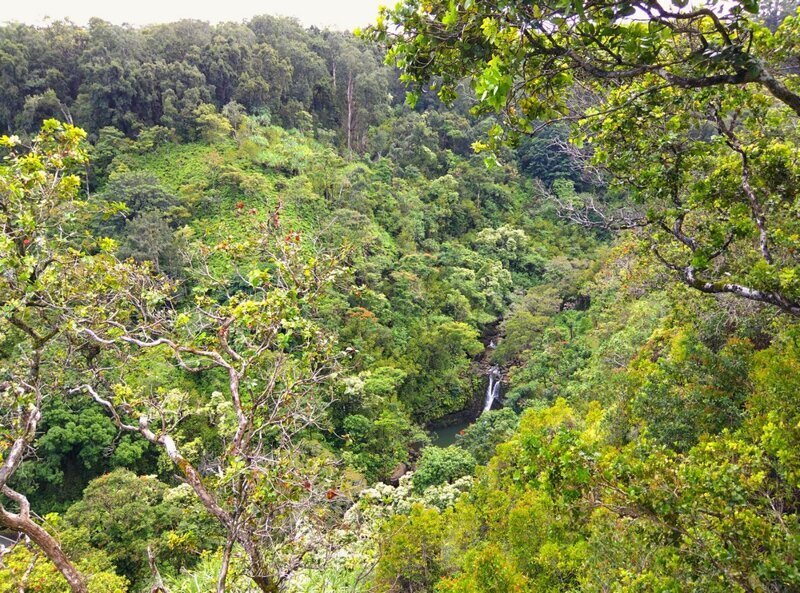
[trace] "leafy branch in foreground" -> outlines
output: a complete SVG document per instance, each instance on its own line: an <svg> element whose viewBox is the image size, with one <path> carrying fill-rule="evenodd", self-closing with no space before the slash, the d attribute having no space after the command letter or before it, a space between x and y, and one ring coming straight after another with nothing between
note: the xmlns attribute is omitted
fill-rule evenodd
<svg viewBox="0 0 800 593"><path fill-rule="evenodd" d="M796 131L800 105L797 72L786 65L797 59L800 17L788 17L773 31L757 22L757 2L710 2L702 6L650 0L508 2L495 0L433 1L408 0L393 9L384 9L379 22L367 35L389 47L388 59L402 70L412 103L427 86L447 102L454 101L459 82L469 79L478 98L477 112L498 112L506 126L489 130L488 141L475 143L478 150L493 150L506 141L558 122L571 124L573 142L590 146L595 164L609 172L617 191L641 218L633 226L645 227L655 256L688 285L706 293L726 293L775 306L792 315L800 315L798 200L796 192L798 140ZM583 223L611 227L630 227L591 205L571 205L565 213Z"/></svg>
<svg viewBox="0 0 800 593"><path fill-rule="evenodd" d="M78 198L80 178L76 175L86 163L83 130L48 119L30 146L23 146L17 137L2 136L0 146L5 154L0 171L0 369L0 488L5 499L0 506L0 525L22 533L39 546L61 573L75 593L87 592L87 584L55 537L38 522L26 496L12 488L10 484L23 459L32 454L44 403L65 389L70 362L83 356L70 329L70 312L91 304L95 295L112 288L119 270L114 259L103 252L104 244L97 242L83 230L93 208Z"/></svg>
<svg viewBox="0 0 800 593"><path fill-rule="evenodd" d="M310 554L325 554L324 534L340 517L348 493L342 491L338 465L314 437L322 427L341 356L334 339L314 321L315 309L327 286L340 274L337 255L313 254L301 245L299 235L293 233L274 241L276 228L264 225L255 244L220 247L241 262L246 251L258 261L247 274L234 271L235 283L218 279L223 252L203 249L195 268L194 304L178 312L169 306L170 288L147 276L120 289L137 310L137 322L131 326L109 317L99 323L82 322L84 336L105 350L94 367L94 380L81 387L112 416L120 430L137 434L163 450L210 514L218 521L227 537L216 590L224 591L231 558L238 548L243 551L251 580L264 592L282 591L289 577L304 566ZM178 387L148 392L137 387L136 377L125 369L138 367L132 363L161 357L170 359L179 372L194 376L207 389L199 403ZM187 418L198 414L198 405L210 403L218 443L202 442L215 455L201 465L178 436Z"/></svg>

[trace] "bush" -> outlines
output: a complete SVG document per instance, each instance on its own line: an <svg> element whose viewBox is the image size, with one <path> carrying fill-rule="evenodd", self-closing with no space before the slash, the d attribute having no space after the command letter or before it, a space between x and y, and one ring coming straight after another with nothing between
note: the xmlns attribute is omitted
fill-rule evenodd
<svg viewBox="0 0 800 593"><path fill-rule="evenodd" d="M432 486L451 483L458 478L472 474L477 463L472 454L459 447L451 446L446 448L428 447L424 449L416 471L412 479L414 492L420 493Z"/></svg>
<svg viewBox="0 0 800 593"><path fill-rule="evenodd" d="M486 464L493 455L497 445L506 441L512 436L518 424L518 418L515 412L507 407L499 410L492 410L485 412L471 425L464 430L457 444L474 456L477 463Z"/></svg>

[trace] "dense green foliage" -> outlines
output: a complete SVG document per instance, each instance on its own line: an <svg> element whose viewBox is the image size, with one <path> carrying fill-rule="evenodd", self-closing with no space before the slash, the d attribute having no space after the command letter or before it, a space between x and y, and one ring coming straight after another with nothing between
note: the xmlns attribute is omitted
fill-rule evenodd
<svg viewBox="0 0 800 593"><path fill-rule="evenodd" d="M366 143L369 126L385 111L390 78L386 69L381 69L379 51L354 42L350 35L304 29L291 19L259 16L244 24L225 23L216 26L190 20L138 29L116 26L95 18L86 28L62 21L43 28L14 24L0 28L0 62L3 66L0 93L0 129L36 131L44 118L71 116L95 136L108 125L128 135L156 125L174 130L181 138L189 139L214 132L219 123L213 116L220 111L258 113L291 127L322 126L342 130L347 147L360 148Z"/></svg>
<svg viewBox="0 0 800 593"><path fill-rule="evenodd" d="M431 486L436 486L447 483L451 483L459 478L473 473L476 463L474 457L468 452L458 447L452 446L447 448L429 447L425 449L419 461L412 480L415 491L421 493Z"/></svg>
<svg viewBox="0 0 800 593"><path fill-rule="evenodd" d="M800 328L796 322L797 156L794 70L777 68L791 62L798 21L779 3L753 18L756 6L732 4L682 16L654 3L409 2L387 11L369 36L383 38L400 73L381 65L380 50L348 34L303 28L291 20L269 17L212 26L192 21L134 29L103 23L0 27L0 127L17 134L2 137L0 176L0 524L29 536L1 559L0 591L94 592L187 591L489 593L559 591L792 591L800 588L800 405ZM480 413L490 371L502 376L502 408ZM437 446L433 429L449 422L466 423L451 446ZM416 105L402 105L402 81L417 85ZM650 26L625 20L633 8L652 16ZM73 119L87 130L46 118Z"/></svg>
<svg viewBox="0 0 800 593"><path fill-rule="evenodd" d="M409 0L384 11L370 36L389 44L388 61L402 69L401 78L412 86L411 103L429 86L446 102L453 102L467 78L478 99L474 112L496 112L502 120L475 148L488 151L549 125L570 125L570 141L609 176L611 194L604 200L555 198L565 215L579 223L613 229L645 228L651 240L651 247L661 262L686 284L708 293L727 293L776 306L793 315L800 316L800 301L794 279L798 275L796 210L799 201L795 191L798 116L800 112L797 72L786 65L797 59L798 20L792 2L777 3L758 18L759 3L746 0L729 3L712 1L701 7L684 2L614 0L610 3L563 0L552 2ZM604 203L622 193L622 207L608 209ZM776 13L790 16L775 23Z"/></svg>

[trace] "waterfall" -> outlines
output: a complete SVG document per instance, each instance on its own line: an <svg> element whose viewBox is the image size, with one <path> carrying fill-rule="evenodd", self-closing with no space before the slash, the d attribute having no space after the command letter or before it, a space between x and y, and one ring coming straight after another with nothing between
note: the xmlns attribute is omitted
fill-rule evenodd
<svg viewBox="0 0 800 593"><path fill-rule="evenodd" d="M502 378L499 366L492 366L489 371L488 375L489 381L486 392L483 411L485 412L490 410L494 402L499 398Z"/></svg>

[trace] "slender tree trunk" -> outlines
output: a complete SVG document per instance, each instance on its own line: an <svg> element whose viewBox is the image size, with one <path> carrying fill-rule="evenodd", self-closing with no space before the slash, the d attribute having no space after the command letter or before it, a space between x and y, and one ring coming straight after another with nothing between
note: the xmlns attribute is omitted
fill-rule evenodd
<svg viewBox="0 0 800 593"><path fill-rule="evenodd" d="M0 492L19 506L19 513L11 513L0 504L0 525L11 530L24 534L37 545L62 574L74 593L89 593L84 579L61 548L57 540L30 517L30 504L27 497L9 487L6 482L14 474L22 460L24 452L34 438L41 415L42 393L37 390L35 405L23 420L26 427L24 435L18 438L6 453L6 458L0 469ZM42 341L37 338L40 342L36 350L31 371L31 384L35 383L38 378Z"/></svg>
<svg viewBox="0 0 800 593"><path fill-rule="evenodd" d="M258 547L246 533L241 533L239 539L240 544L242 545L249 558L251 572L250 577L263 593L278 593L280 589L278 581L269 571L264 565L264 559Z"/></svg>
<svg viewBox="0 0 800 593"><path fill-rule="evenodd" d="M353 77L352 72L348 72L348 80L346 97L347 101L347 146L349 152L352 148L352 131L353 109Z"/></svg>
<svg viewBox="0 0 800 593"><path fill-rule="evenodd" d="M102 398L90 385L85 385L78 389L86 389L94 400L109 411L118 427L126 432L138 432L148 441L163 448L184 479L192 488L202 504L218 521L227 534L230 542L237 541L244 548L250 562L251 579L263 593L278 593L279 589L278 581L265 569L263 558L251 535L244 530L237 530L234 519L221 505L212 492L207 489L200 474L179 450L173 438L168 435L156 435L149 426L149 419L145 416L140 417L138 427L123 422L113 404L109 400ZM223 559L223 567L218 577L217 588L223 587L227 576L229 553ZM232 388L239 386L233 381Z"/></svg>
<svg viewBox="0 0 800 593"><path fill-rule="evenodd" d="M224 593L225 591L227 575L229 570L230 559L234 541L233 539L229 538L226 542L223 552L222 562L218 577L216 593Z"/></svg>
<svg viewBox="0 0 800 593"><path fill-rule="evenodd" d="M149 544L147 550L148 562L153 580L153 583L150 590L150 593L170 593L166 587L158 569L155 554Z"/></svg>
<svg viewBox="0 0 800 593"><path fill-rule="evenodd" d="M31 539L43 552L65 578L73 593L89 593L84 579L61 548L57 540L29 517L29 506L26 498L22 495L5 486L2 493L20 504L20 512L16 514L8 511L0 506L0 524L9 529L22 533Z"/></svg>

